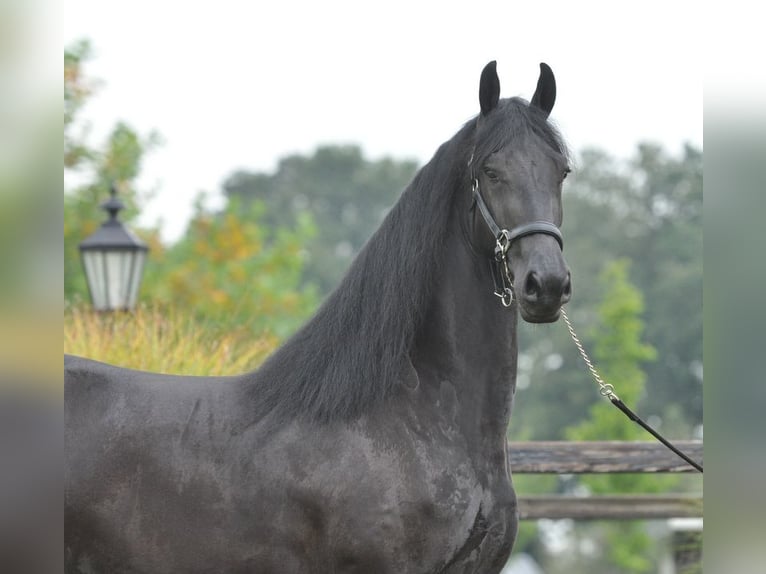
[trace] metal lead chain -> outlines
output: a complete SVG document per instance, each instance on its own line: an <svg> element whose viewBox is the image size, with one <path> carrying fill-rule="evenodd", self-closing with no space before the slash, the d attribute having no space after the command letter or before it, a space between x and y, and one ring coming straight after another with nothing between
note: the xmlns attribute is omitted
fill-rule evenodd
<svg viewBox="0 0 766 574"><path fill-rule="evenodd" d="M505 286L504 289L504 295L502 298L502 303L506 308L510 307L513 302L513 284L510 278L510 272L508 266L508 262L507 257L504 257L502 262L503 268L503 282Z"/></svg>
<svg viewBox="0 0 766 574"><path fill-rule="evenodd" d="M513 285L508 264L507 252L510 245L510 235L508 231L504 229L498 233L496 240L495 255L495 259L499 267L500 285L496 285L495 293L501 300L503 306L507 308L511 307L513 300Z"/></svg>
<svg viewBox="0 0 766 574"><path fill-rule="evenodd" d="M656 431L620 400L614 391L613 386L604 382L593 365L579 340L564 309L561 307L561 314L564 319L570 334L580 354L597 383L599 384L600 394L608 399L624 414L631 420L636 423L648 432L660 442L694 468L700 472L703 472L702 464L695 461L676 447Z"/></svg>
<svg viewBox="0 0 766 574"><path fill-rule="evenodd" d="M561 307L561 314L567 326L568 331L580 354L587 366L593 377L599 386L599 391L601 395L613 401L619 399L614 390L613 386L604 382L589 358L574 330L574 329L563 307Z"/></svg>

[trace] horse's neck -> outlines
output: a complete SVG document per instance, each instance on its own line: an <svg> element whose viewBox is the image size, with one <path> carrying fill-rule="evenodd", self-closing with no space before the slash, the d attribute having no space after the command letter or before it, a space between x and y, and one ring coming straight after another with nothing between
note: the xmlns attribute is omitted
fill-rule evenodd
<svg viewBox="0 0 766 574"><path fill-rule="evenodd" d="M434 398L453 393L456 401L458 423L465 432L476 433L480 436L505 436L510 414L511 403L515 387L517 352L516 334L517 314L515 306L507 310L492 293L493 284L487 259L472 252L460 232L454 232L445 246L447 253L445 263L439 273L427 318L417 337L413 363L424 384L430 385ZM463 229L453 222L452 229ZM461 217L459 212L452 219Z"/></svg>

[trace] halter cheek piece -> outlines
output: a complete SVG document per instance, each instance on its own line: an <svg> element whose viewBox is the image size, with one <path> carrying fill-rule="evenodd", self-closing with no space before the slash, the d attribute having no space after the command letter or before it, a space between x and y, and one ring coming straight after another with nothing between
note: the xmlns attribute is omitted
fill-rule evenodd
<svg viewBox="0 0 766 574"><path fill-rule="evenodd" d="M504 307L510 307L513 301L513 284L508 263L508 252L513 241L529 235L541 233L554 237L563 251L563 237L558 227L548 221L536 221L518 226L509 231L498 226L481 194L478 179L472 174L472 184L473 206L478 205L480 213L496 241L493 259L490 266L494 283L494 294L500 298ZM470 167L474 156L469 162Z"/></svg>

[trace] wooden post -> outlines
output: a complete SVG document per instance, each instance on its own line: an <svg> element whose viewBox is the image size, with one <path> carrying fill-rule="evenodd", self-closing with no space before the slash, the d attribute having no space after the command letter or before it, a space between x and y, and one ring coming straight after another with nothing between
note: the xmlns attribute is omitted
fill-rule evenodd
<svg viewBox="0 0 766 574"><path fill-rule="evenodd" d="M669 520L668 524L672 533L672 548L676 574L693 574L702 573L702 540L703 520L699 518L678 518Z"/></svg>

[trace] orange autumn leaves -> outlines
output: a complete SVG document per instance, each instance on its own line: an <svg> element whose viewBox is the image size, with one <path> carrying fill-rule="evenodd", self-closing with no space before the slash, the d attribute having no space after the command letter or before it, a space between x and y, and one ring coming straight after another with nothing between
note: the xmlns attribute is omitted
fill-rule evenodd
<svg viewBox="0 0 766 574"><path fill-rule="evenodd" d="M308 254L304 247L314 234L313 225L308 218L299 221L295 229L272 229L263 223L263 210L255 203L245 210L235 202L229 204L222 213L213 213L199 206L182 241L149 259L144 293L153 300L187 310L192 315L208 318L225 325L245 325L255 332L267 332L282 338L294 331L315 308L317 301L316 289L303 283L302 270Z"/></svg>

